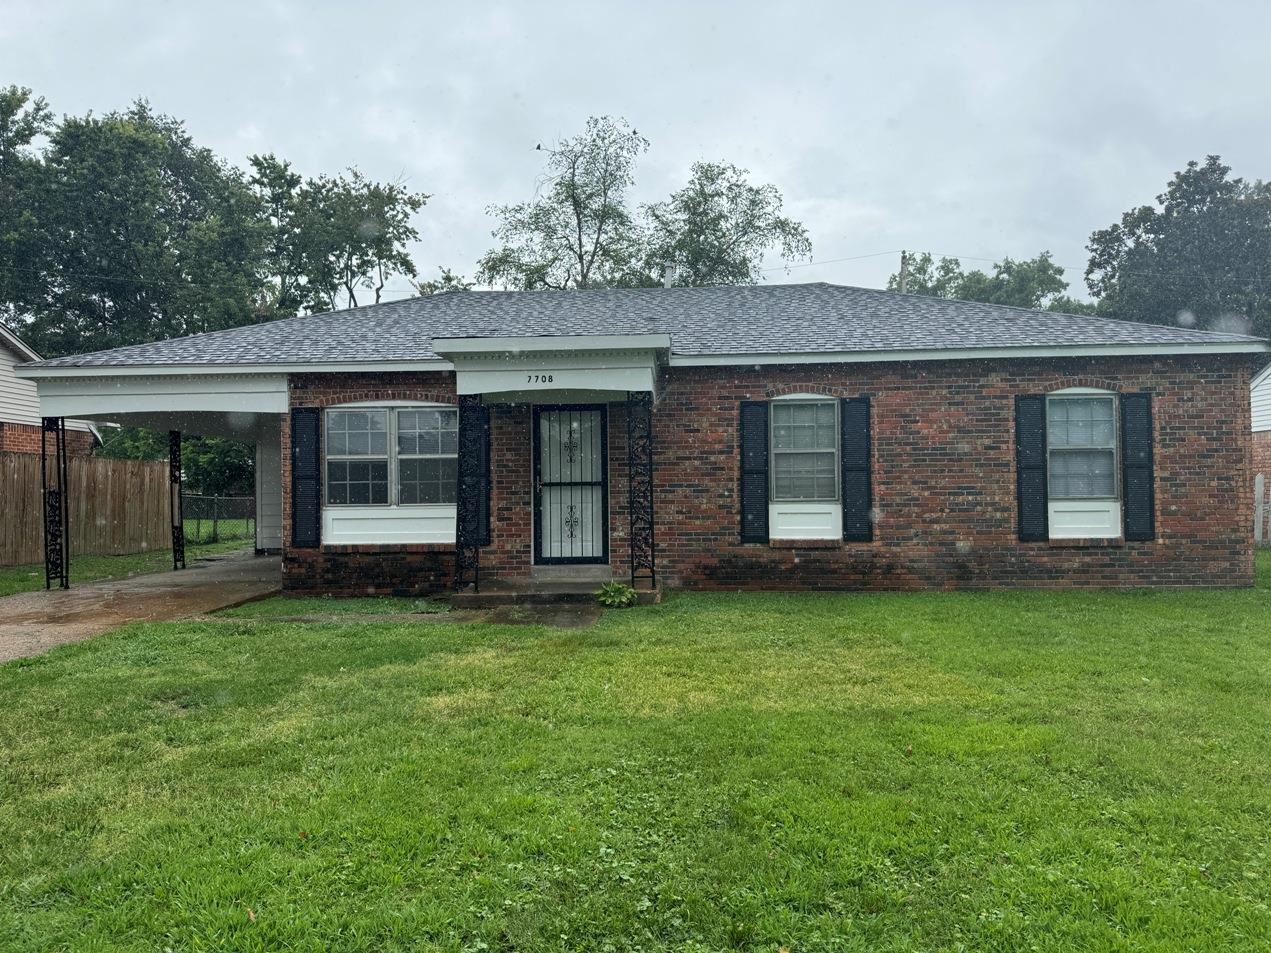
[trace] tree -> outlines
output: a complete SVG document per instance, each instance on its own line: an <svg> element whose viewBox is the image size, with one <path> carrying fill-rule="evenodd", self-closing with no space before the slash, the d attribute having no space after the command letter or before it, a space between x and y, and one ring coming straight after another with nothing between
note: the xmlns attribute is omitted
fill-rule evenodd
<svg viewBox="0 0 1271 953"><path fill-rule="evenodd" d="M784 261L810 257L811 245L805 227L781 214L783 199L774 185L753 186L747 179L748 171L728 163L695 162L692 167L689 183L666 201L646 206L648 245L646 267L655 277L664 265L674 268L674 284L696 286L757 283L762 277L761 266L766 250L776 247Z"/></svg>
<svg viewBox="0 0 1271 953"><path fill-rule="evenodd" d="M344 175L309 179L299 191L301 211L300 225L306 261L306 275L310 309L325 310L359 306L359 289L372 290L374 303L378 303L387 281L394 276L416 277L417 272L405 244L420 237L410 220L428 200L428 194L410 192L400 183L379 183L370 181L354 167Z"/></svg>
<svg viewBox="0 0 1271 953"><path fill-rule="evenodd" d="M455 291L470 291L476 282L466 280L464 276L455 274L452 270L441 265L439 278L430 280L418 280L413 283L420 297Z"/></svg>
<svg viewBox="0 0 1271 953"><path fill-rule="evenodd" d="M563 140L548 154L547 191L531 202L489 208L501 220L493 235L501 244L480 259L478 281L520 289L661 285L663 268L673 267L676 285L752 284L760 280L763 255L775 246L785 261L809 256L811 247L805 227L782 214L782 195L773 185L751 185L745 170L726 162L695 162L687 185L664 201L643 206L638 215L631 212L627 196L635 180L634 165L650 144L623 120L593 116L582 135Z"/></svg>
<svg viewBox="0 0 1271 953"><path fill-rule="evenodd" d="M268 224L269 236L264 249L264 271L272 283L272 299L265 303L268 309L279 316L294 316L309 301L306 286L307 267L303 210L300 197L304 177L292 171L290 163L271 154L248 157L253 173L248 182L257 196L261 211Z"/></svg>
<svg viewBox="0 0 1271 953"><path fill-rule="evenodd" d="M623 120L606 117L590 117L585 132L547 151L546 192L530 202L492 207L487 211L501 220L492 234L502 245L489 251L478 263L478 281L517 289L598 287L630 283L638 268L642 251L638 230L627 205L627 194L634 181L634 163L650 144Z"/></svg>
<svg viewBox="0 0 1271 953"><path fill-rule="evenodd" d="M0 89L0 319L13 323L38 291L39 255L34 207L40 163L32 148L36 139L48 132L52 124L52 113L43 97L32 98L31 89L10 85Z"/></svg>
<svg viewBox="0 0 1271 953"><path fill-rule="evenodd" d="M182 467L185 492L198 495L221 496L254 496L254 446L222 438L187 436L182 439ZM104 430L103 445L95 452L100 456L119 459L168 460L168 435L141 428L126 426Z"/></svg>
<svg viewBox="0 0 1271 953"><path fill-rule="evenodd" d="M38 294L25 304L31 319L26 331L35 347L50 357L242 325L258 320L252 304L263 284L260 265L266 233L257 202L240 174L205 148L196 147L178 120L153 113L143 100L127 111L102 117L66 117L52 133L37 180L32 232L39 249Z"/></svg>
<svg viewBox="0 0 1271 953"><path fill-rule="evenodd" d="M980 270L964 271L958 258L943 257L936 261L930 253L922 253L908 258L907 293L1069 313L1089 314L1093 312L1093 306L1067 296L1068 282L1063 278L1065 269L1053 262L1050 251L1043 251L1036 258L1016 261L1008 257L993 265L992 275ZM901 286L899 273L890 276L887 288L897 292Z"/></svg>
<svg viewBox="0 0 1271 953"><path fill-rule="evenodd" d="M1230 177L1231 169L1212 154L1203 163L1191 161L1171 179L1164 193L1156 197L1157 207L1142 206L1124 213L1120 222L1093 233L1088 248L1091 254L1085 277L1089 290L1099 298L1099 313L1124 319L1271 335L1271 183Z"/></svg>

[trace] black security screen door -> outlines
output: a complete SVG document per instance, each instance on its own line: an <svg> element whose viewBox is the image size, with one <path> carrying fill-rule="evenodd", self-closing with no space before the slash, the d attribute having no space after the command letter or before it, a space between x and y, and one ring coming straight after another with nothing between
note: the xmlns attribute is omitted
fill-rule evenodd
<svg viewBox="0 0 1271 953"><path fill-rule="evenodd" d="M552 407L535 407L534 412L535 561L541 564L564 563L605 563L608 558L608 510L606 410L604 406L579 405Z"/></svg>

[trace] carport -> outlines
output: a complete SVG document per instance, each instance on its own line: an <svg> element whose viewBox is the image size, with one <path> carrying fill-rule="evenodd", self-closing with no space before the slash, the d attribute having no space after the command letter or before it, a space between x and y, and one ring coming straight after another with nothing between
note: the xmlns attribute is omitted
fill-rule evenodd
<svg viewBox="0 0 1271 953"><path fill-rule="evenodd" d="M185 568L181 507L182 435L222 437L250 443L255 447L256 499L256 552L273 554L281 550L282 498L281 473L281 429L289 405L286 374L231 374L180 367L169 373L157 366L65 367L35 365L21 368L19 374L36 382L43 419L44 524L46 587L69 588L68 499L76 488L67 485L65 419L74 418L148 428L169 433L170 495L174 568Z"/></svg>

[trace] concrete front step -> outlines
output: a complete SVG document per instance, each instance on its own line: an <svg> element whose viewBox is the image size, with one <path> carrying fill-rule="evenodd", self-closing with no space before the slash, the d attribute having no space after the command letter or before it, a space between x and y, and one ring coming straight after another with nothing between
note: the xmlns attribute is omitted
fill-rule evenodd
<svg viewBox="0 0 1271 953"><path fill-rule="evenodd" d="M451 604L457 608L471 609L513 605L595 604L595 594L603 580L576 579L572 580L556 579L550 580L530 577L508 578L481 579L479 591L465 590L451 595ZM638 589L636 601L640 604L653 604L661 601L661 589Z"/></svg>

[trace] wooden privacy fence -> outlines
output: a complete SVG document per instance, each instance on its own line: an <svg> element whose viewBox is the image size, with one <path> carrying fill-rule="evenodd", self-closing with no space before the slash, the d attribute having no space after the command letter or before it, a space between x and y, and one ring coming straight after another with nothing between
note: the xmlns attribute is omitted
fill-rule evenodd
<svg viewBox="0 0 1271 953"><path fill-rule="evenodd" d="M1271 547L1271 487L1265 474L1259 474L1255 477L1254 486L1254 532L1255 546Z"/></svg>
<svg viewBox="0 0 1271 953"><path fill-rule="evenodd" d="M163 461L140 461L74 456L68 460L70 545L72 566L76 555L124 554L171 547L168 464ZM0 453L0 565L40 563L44 558L39 454Z"/></svg>

